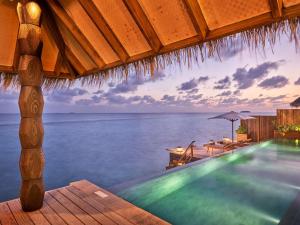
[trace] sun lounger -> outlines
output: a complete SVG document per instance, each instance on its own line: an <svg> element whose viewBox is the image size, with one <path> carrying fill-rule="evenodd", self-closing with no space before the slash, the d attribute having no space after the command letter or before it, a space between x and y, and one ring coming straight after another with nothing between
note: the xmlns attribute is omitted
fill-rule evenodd
<svg viewBox="0 0 300 225"><path fill-rule="evenodd" d="M211 154L215 153L214 152L214 150L222 150L223 152L232 150L236 148L236 143L230 143L226 144L208 144L202 145L207 148L207 152L209 152Z"/></svg>

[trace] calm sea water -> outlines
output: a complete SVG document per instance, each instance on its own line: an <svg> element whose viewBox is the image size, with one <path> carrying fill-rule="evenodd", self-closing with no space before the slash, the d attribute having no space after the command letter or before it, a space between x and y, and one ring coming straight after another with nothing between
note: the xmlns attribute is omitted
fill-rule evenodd
<svg viewBox="0 0 300 225"><path fill-rule="evenodd" d="M165 148L179 146L187 146L193 139L200 145L211 139L217 139L231 135L231 122L220 120L207 120L215 113L201 113L199 114L44 114L44 121L45 137L43 146L45 154L46 164L44 175L46 190L64 186L75 180L87 179L103 187L113 190L115 186L150 175L164 171L168 161L168 154ZM0 201L7 200L18 196L20 180L18 164L20 149L18 138L19 120L19 114L0 114Z"/></svg>

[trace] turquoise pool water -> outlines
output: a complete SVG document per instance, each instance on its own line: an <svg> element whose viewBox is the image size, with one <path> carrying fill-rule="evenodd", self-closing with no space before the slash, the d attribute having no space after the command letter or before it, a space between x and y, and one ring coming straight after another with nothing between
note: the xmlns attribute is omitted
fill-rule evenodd
<svg viewBox="0 0 300 225"><path fill-rule="evenodd" d="M237 152L203 162L198 163L186 168L172 172L137 185L122 190L118 194L134 204L166 220L173 224L186 225L265 225L278 224L292 202L300 192L300 147L294 142L281 142L270 141L245 148Z"/></svg>

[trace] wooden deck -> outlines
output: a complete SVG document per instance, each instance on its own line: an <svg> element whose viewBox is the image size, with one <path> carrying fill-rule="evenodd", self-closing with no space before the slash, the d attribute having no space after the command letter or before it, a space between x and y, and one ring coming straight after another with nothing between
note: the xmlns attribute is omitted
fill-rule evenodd
<svg viewBox="0 0 300 225"><path fill-rule="evenodd" d="M168 223L144 210L139 208L128 202L105 190L85 180L74 182L69 185L69 186L46 192L44 202L43 208L37 211L26 213L22 211L19 199L12 200L7 202L0 203L0 225L6 225L82 225L98 224L107 225L131 225L135 224L152 225L164 225Z"/></svg>

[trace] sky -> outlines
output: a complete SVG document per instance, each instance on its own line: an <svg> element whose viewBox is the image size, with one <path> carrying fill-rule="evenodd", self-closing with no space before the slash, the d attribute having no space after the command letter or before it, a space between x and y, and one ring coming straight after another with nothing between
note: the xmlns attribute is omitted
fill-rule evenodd
<svg viewBox="0 0 300 225"><path fill-rule="evenodd" d="M290 102L300 95L300 54L295 47L294 43L289 42L288 38L283 37L272 49L269 45L264 51L256 52L252 51L247 48L227 49L220 52L220 57L213 57L192 66L192 68L171 66L164 70L156 71L154 76L130 74L126 80L109 79L99 87L81 86L81 82L76 82L73 87L48 91L44 91L45 113L131 113L208 112L217 112L249 110L253 112L265 112L274 111L278 108L288 108ZM18 90L11 90L5 91L0 89L0 113L18 113Z"/></svg>

